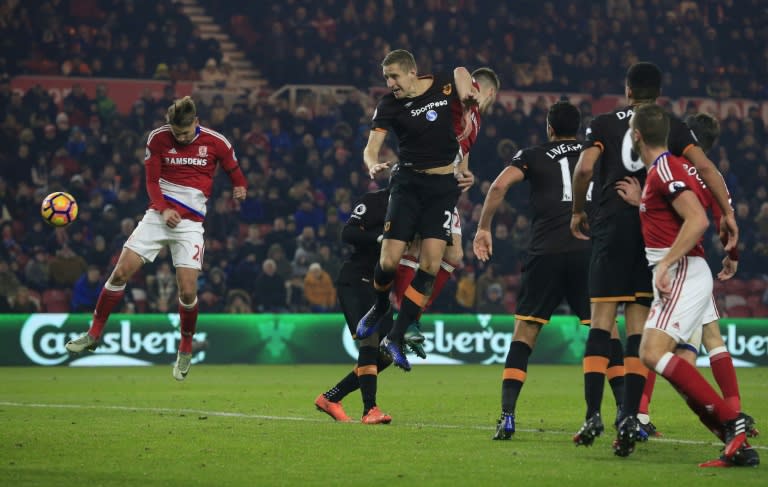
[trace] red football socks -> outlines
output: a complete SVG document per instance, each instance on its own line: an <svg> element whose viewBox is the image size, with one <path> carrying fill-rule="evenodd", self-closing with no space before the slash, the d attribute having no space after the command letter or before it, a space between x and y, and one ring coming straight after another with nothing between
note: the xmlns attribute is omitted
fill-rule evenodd
<svg viewBox="0 0 768 487"><path fill-rule="evenodd" d="M192 305L186 305L179 301L180 326L181 330L181 339L179 347L179 352L184 353L191 353L192 351L193 336L195 332L198 315L198 302L196 298Z"/></svg>
<svg viewBox="0 0 768 487"><path fill-rule="evenodd" d="M88 332L91 337L98 340L101 336L105 325L113 309L123 298L125 291L125 286L118 290L110 290L105 286L100 293L93 316L93 322Z"/></svg>

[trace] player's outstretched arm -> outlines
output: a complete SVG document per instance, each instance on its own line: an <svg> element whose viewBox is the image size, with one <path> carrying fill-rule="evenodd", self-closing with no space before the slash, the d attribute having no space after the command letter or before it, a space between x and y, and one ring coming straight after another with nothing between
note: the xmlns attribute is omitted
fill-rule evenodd
<svg viewBox="0 0 768 487"><path fill-rule="evenodd" d="M493 217L501 204L509 188L524 179L524 174L520 169L514 166L507 166L497 177L491 185L483 205L476 235L473 244L473 250L477 258L484 262L490 259L492 252L492 241L490 233L491 224Z"/></svg>
<svg viewBox="0 0 768 487"><path fill-rule="evenodd" d="M722 213L721 226L721 230L728 234L728 239L724 249L728 251L737 246L739 233L733 209L730 203L730 196L722 176L712 161L706 155L700 147L693 146L685 151L684 156L693 163L705 183L712 193Z"/></svg>
<svg viewBox="0 0 768 487"><path fill-rule="evenodd" d="M391 162L379 163L379 154L386 136L387 131L372 129L369 134L369 138L363 152L364 162L369 172L370 179L375 179L377 175L391 166Z"/></svg>
<svg viewBox="0 0 768 487"><path fill-rule="evenodd" d="M582 232L588 229L587 215L585 211L586 199L589 184L592 178L595 164L601 154L601 150L597 146L586 148L581 154L574 170L572 183L573 197L572 215L570 227L573 236L584 241L590 238Z"/></svg>

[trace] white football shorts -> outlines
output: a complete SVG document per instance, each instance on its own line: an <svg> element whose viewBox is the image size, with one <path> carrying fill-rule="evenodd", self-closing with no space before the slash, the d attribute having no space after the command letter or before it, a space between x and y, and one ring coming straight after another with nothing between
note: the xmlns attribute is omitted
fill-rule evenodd
<svg viewBox="0 0 768 487"><path fill-rule="evenodd" d="M720 316L716 306L714 296L710 297L711 304L705 312L702 325L705 325L717 320L719 320ZM688 342L689 345L693 346L696 350L700 350L702 342L702 338L703 326L702 329L697 330L691 337Z"/></svg>
<svg viewBox="0 0 768 487"><path fill-rule="evenodd" d="M703 324L712 321L712 316L718 316L712 298L713 282L711 272L705 258L686 256L671 266L669 271L672 285L672 290L668 299L663 303L654 285L654 299L644 328L658 329L668 334L678 343L689 343ZM698 339L699 343L702 337L699 333ZM653 273L655 283L656 269Z"/></svg>
<svg viewBox="0 0 768 487"><path fill-rule="evenodd" d="M161 214L155 210L149 209L123 246L135 252L146 262L153 262L162 248L167 245L171 254L174 266L201 270L204 251L204 232L202 222L198 222L184 219L174 228L167 227Z"/></svg>

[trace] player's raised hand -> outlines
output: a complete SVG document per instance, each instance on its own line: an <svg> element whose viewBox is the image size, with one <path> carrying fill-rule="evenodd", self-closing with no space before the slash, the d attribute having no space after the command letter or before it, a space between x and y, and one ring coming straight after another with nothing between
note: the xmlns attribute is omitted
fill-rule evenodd
<svg viewBox="0 0 768 487"><path fill-rule="evenodd" d="M392 161L388 161L376 164L369 169L369 175L371 179L376 179L377 175L390 168L393 163Z"/></svg>
<svg viewBox="0 0 768 487"><path fill-rule="evenodd" d="M163 210L162 215L166 225L170 228L174 228L181 222L181 218L179 214L175 209L171 208L166 208L168 209Z"/></svg>
<svg viewBox="0 0 768 487"><path fill-rule="evenodd" d="M589 231L589 226L587 217L586 212L582 211L577 213L572 213L572 216L570 224L570 228L572 233L575 238L582 240L588 240L591 238L582 232Z"/></svg>
<svg viewBox="0 0 768 487"><path fill-rule="evenodd" d="M615 183L615 188L620 197L627 203L633 206L639 207L641 199L641 187L638 179L633 176L627 176Z"/></svg>
<svg viewBox="0 0 768 487"><path fill-rule="evenodd" d="M483 262L487 262L492 255L492 237L489 230L478 229L473 242L473 252L478 259Z"/></svg>
<svg viewBox="0 0 768 487"><path fill-rule="evenodd" d="M243 201L246 197L247 192L245 187L241 186L237 186L233 188L233 197L234 199L239 201Z"/></svg>

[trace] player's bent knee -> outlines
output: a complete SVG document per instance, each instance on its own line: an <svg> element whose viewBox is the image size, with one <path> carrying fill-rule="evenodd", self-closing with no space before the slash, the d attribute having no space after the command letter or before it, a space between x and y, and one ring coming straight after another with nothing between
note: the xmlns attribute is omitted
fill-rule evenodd
<svg viewBox="0 0 768 487"><path fill-rule="evenodd" d="M642 363L651 370L654 370L657 363L665 351L656 350L648 336L644 336L640 344L639 353L639 357Z"/></svg>
<svg viewBox="0 0 768 487"><path fill-rule="evenodd" d="M436 275L439 270L441 261L439 260L435 262L433 261L428 261L422 260L419 264L419 269L433 276Z"/></svg>
<svg viewBox="0 0 768 487"><path fill-rule="evenodd" d="M534 348L537 337L543 324L537 322L524 320L516 320L513 335L513 341L521 341L527 344L532 349Z"/></svg>
<svg viewBox="0 0 768 487"><path fill-rule="evenodd" d="M179 289L179 298L182 303L189 305L193 304L197 296L197 292L196 288L191 288L187 289Z"/></svg>
<svg viewBox="0 0 768 487"><path fill-rule="evenodd" d="M652 353L646 352L644 353L641 349L640 355L640 359L643 364L646 367L651 370L655 370L656 365L661 357L656 355Z"/></svg>
<svg viewBox="0 0 768 487"><path fill-rule="evenodd" d="M118 265L114 270L111 275L109 279L109 283L113 286L121 286L125 285L132 276L133 272L129 269L124 266Z"/></svg>
<svg viewBox="0 0 768 487"><path fill-rule="evenodd" d="M675 353L679 357L692 365L696 366L696 354L686 349L682 349L678 348Z"/></svg>
<svg viewBox="0 0 768 487"><path fill-rule="evenodd" d="M380 260L380 267L386 272L394 272L397 268L400 261L400 256L386 255L382 253Z"/></svg>

